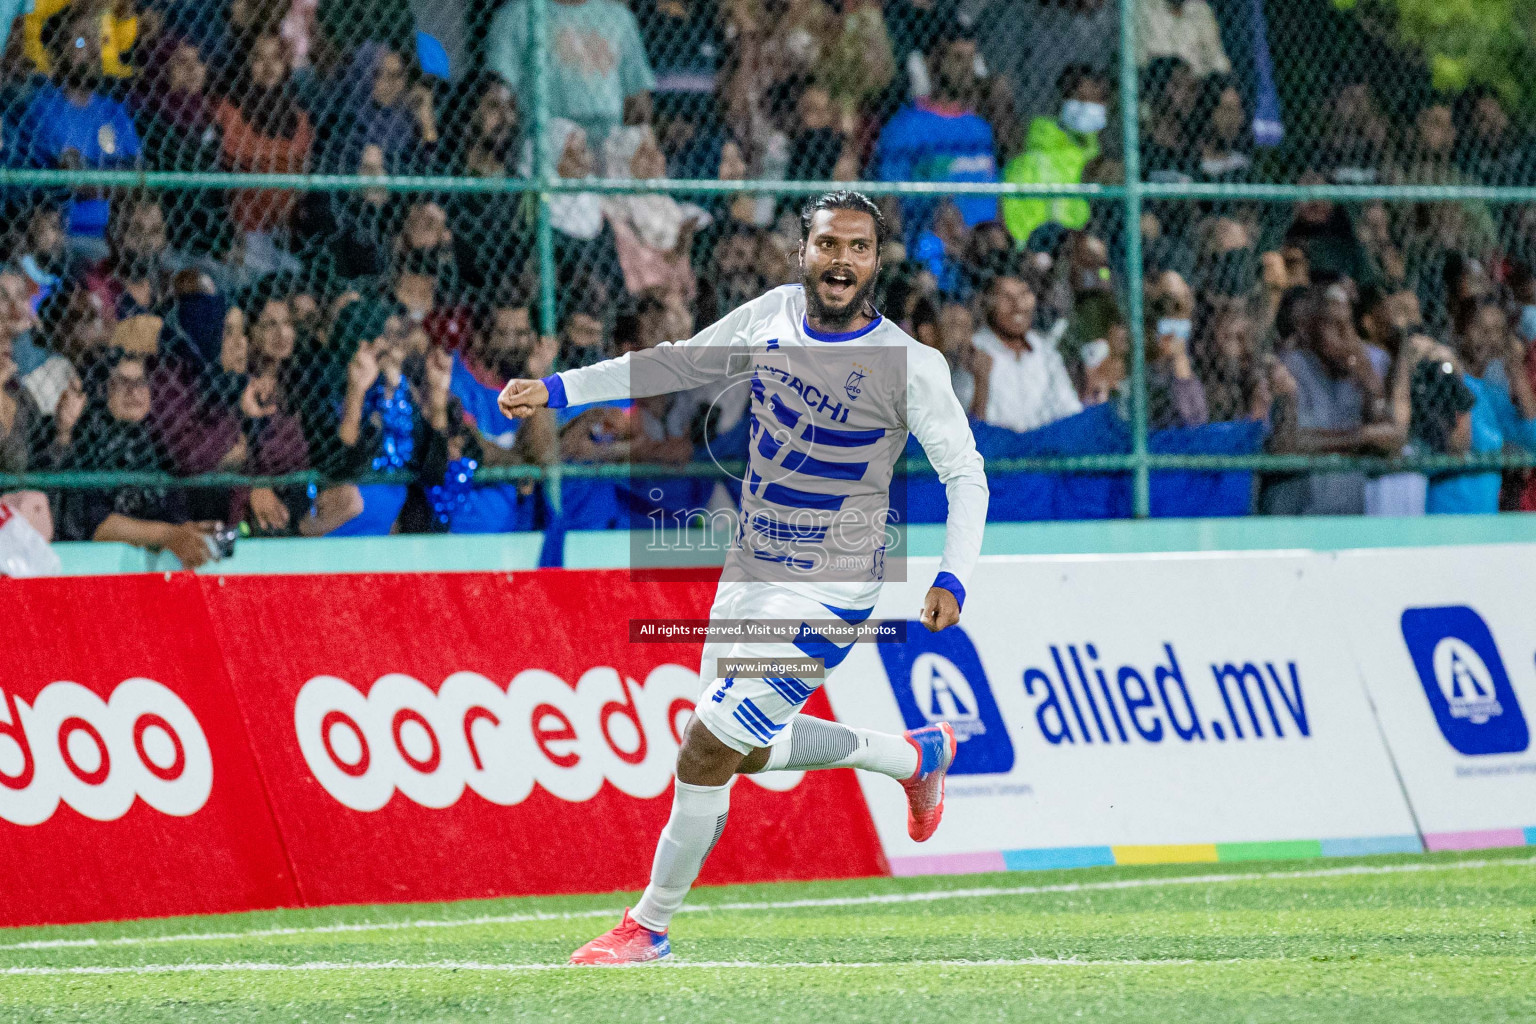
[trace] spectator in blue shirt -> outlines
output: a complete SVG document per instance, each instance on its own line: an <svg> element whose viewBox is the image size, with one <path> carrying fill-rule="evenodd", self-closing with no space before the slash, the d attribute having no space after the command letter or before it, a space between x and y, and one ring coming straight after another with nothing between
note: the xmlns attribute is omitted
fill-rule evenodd
<svg viewBox="0 0 1536 1024"><path fill-rule="evenodd" d="M952 200L943 200L935 209L931 224L919 234L912 256L933 274L940 294L946 297L962 296L964 281L963 260L969 244L969 231L962 215Z"/></svg>
<svg viewBox="0 0 1536 1024"><path fill-rule="evenodd" d="M974 111L979 88L976 70L976 43L957 29L955 36L932 52L933 91L929 97L917 99L899 109L880 134L874 157L875 177L881 181L992 182L999 180L992 126ZM968 227L997 218L997 202L994 196L961 196L954 199ZM934 205L932 200L908 199L902 202L902 216L909 238L929 223Z"/></svg>
<svg viewBox="0 0 1536 1024"><path fill-rule="evenodd" d="M1463 366L1462 380L1475 398L1470 411L1471 451L1475 453L1499 452L1509 445L1536 452L1536 396L1524 370L1525 346L1510 328L1508 317L1498 305L1487 301L1479 306L1458 342ZM1430 514L1497 513L1502 479L1499 471L1444 474L1431 480L1426 507Z"/></svg>
<svg viewBox="0 0 1536 1024"><path fill-rule="evenodd" d="M84 21L58 37L54 45L54 76L37 91L23 116L18 143L20 157L27 165L45 168L117 169L134 166L141 154L141 144L127 107L95 91L101 74L99 34ZM97 190L77 190L67 212L68 231L75 238L102 239L110 206Z"/></svg>

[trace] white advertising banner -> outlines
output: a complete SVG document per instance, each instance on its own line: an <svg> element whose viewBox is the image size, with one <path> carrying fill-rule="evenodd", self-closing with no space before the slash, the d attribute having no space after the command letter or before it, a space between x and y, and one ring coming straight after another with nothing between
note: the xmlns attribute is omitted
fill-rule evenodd
<svg viewBox="0 0 1536 1024"><path fill-rule="evenodd" d="M945 820L934 838L919 846L906 836L904 793L885 779L860 775L886 854L896 874L1415 851L1421 844L1370 707L1325 578L1334 569L1332 556L1276 552L985 558L971 579L961 625L932 635L915 621L937 561L911 559L906 584L887 584L873 618L910 620L905 645L860 644L826 684L833 708L842 722L895 731L948 719L962 739L948 786Z"/></svg>
<svg viewBox="0 0 1536 1024"><path fill-rule="evenodd" d="M1337 608L1348 613L1346 632L1429 849L1466 849L1536 843L1536 751L1532 751L1530 722L1536 702L1536 547L1519 545L1347 551L1337 556Z"/></svg>

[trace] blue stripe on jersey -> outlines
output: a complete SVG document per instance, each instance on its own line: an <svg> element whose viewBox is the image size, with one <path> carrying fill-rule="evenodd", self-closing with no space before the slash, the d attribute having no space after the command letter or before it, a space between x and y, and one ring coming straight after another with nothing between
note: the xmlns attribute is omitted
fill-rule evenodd
<svg viewBox="0 0 1536 1024"><path fill-rule="evenodd" d="M753 398L762 403L765 399L765 388L763 383L759 378L754 375L750 383L751 390Z"/></svg>
<svg viewBox="0 0 1536 1024"><path fill-rule="evenodd" d="M800 413L790 409L783 403L777 394L769 397L768 402L770 409L777 420L785 426L793 428L799 423Z"/></svg>
<svg viewBox="0 0 1536 1024"><path fill-rule="evenodd" d="M767 350L771 351L776 350L780 347L779 339L775 338L767 339L766 346Z"/></svg>
<svg viewBox="0 0 1536 1024"><path fill-rule="evenodd" d="M842 495L819 494L800 490L775 483L769 483L761 490L761 497L770 502L787 507L804 508L835 511L840 509L846 497Z"/></svg>
<svg viewBox="0 0 1536 1024"><path fill-rule="evenodd" d="M818 542L826 538L829 527L786 522L761 515L754 515L750 517L754 529L759 533L776 540Z"/></svg>
<svg viewBox="0 0 1536 1024"><path fill-rule="evenodd" d="M797 679L785 677L764 677L764 681L789 704L796 705L803 703L812 695L814 689L806 686L803 682Z"/></svg>
<svg viewBox="0 0 1536 1024"><path fill-rule="evenodd" d="M820 634L803 627L794 644L805 656L821 659L827 671L834 669L847 657L853 646L851 641L846 646L840 647Z"/></svg>
<svg viewBox="0 0 1536 1024"><path fill-rule="evenodd" d="M820 459L792 450L786 455L781 464L785 469L798 473L827 479L850 480L860 480L868 468L868 462L846 463L832 462ZM775 443L775 453L779 446Z"/></svg>
<svg viewBox="0 0 1536 1024"><path fill-rule="evenodd" d="M872 607L861 609L844 609L829 605L822 605L850 625L857 625L868 619L873 609Z"/></svg>
<svg viewBox="0 0 1536 1024"><path fill-rule="evenodd" d="M763 429L760 433L758 444L758 452L766 459L773 460L783 445L767 430Z"/></svg>
<svg viewBox="0 0 1536 1024"><path fill-rule="evenodd" d="M833 447L858 447L874 443L885 436L886 431L882 429L856 431L852 430L840 430L817 426L812 423L808 423L802 437L814 444L823 444ZM793 422L785 425L794 426Z"/></svg>
<svg viewBox="0 0 1536 1024"><path fill-rule="evenodd" d="M814 560L808 557L800 558L790 555L772 553L754 549L753 553L754 559L786 564L793 568L807 570L807 571L817 568Z"/></svg>

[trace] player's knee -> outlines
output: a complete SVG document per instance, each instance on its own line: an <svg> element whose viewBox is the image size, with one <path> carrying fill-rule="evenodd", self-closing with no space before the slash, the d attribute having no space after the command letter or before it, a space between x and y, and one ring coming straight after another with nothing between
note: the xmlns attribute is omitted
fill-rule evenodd
<svg viewBox="0 0 1536 1024"><path fill-rule="evenodd" d="M726 784L742 763L743 755L725 744L711 732L698 717L694 717L686 732L678 755L676 773L678 779L692 785L715 786Z"/></svg>

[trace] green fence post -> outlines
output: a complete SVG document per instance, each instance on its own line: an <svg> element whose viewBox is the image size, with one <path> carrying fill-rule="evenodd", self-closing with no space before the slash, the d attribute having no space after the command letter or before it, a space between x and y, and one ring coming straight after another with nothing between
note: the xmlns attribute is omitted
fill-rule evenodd
<svg viewBox="0 0 1536 1024"><path fill-rule="evenodd" d="M1120 0L1120 89L1125 187L1124 199L1126 244L1127 312L1131 351L1131 420L1133 469L1133 514L1140 519L1150 516L1150 478L1148 458L1148 410L1145 351L1143 258L1141 229L1142 191L1139 145L1139 80L1136 50L1135 0Z"/></svg>
<svg viewBox="0 0 1536 1024"><path fill-rule="evenodd" d="M539 322L532 327L542 336L551 336L556 332L555 273L549 187L553 179L548 131L547 24L548 0L530 0L527 64L531 98L530 137L532 145L534 185L537 189L536 230L539 276ZM556 513L561 510L561 471L557 461L553 466L544 467L543 479L547 497Z"/></svg>
<svg viewBox="0 0 1536 1024"><path fill-rule="evenodd" d="M537 198L536 238L539 264L539 323L534 325L541 335L554 335L556 328L555 275L549 187L553 177L547 125L549 103L547 25L548 0L531 0L529 8L528 51L527 55L531 105L530 132L533 154L532 166Z"/></svg>

